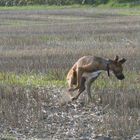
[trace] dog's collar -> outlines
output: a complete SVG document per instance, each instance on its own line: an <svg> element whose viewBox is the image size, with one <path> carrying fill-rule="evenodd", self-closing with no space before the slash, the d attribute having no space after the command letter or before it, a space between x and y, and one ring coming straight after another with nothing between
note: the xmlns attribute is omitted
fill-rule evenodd
<svg viewBox="0 0 140 140"><path fill-rule="evenodd" d="M106 68L108 76L110 76L110 71L109 64L111 63L110 60L107 60L107 63Z"/></svg>
<svg viewBox="0 0 140 140"><path fill-rule="evenodd" d="M108 76L110 76L110 73L109 64L108 62L106 67Z"/></svg>

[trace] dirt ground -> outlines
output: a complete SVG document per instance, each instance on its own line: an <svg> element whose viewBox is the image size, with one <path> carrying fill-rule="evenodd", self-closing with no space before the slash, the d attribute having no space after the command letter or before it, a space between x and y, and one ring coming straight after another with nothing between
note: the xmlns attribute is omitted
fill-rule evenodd
<svg viewBox="0 0 140 140"><path fill-rule="evenodd" d="M14 106L20 106L19 109L20 115L18 116L18 120L13 120L17 123L13 124L9 121L5 122L3 118L1 121L1 125L2 124L0 128L1 134L1 138L6 139L10 138L27 139L54 139L52 140L60 139L58 140L65 139L75 139L92 140L96 137L97 133L96 132L96 128L98 125L102 120L103 111L101 106L97 106L96 107L94 103L88 103L90 104L85 103L85 96L81 96L77 101L67 103L69 97L66 93L66 89L49 88L51 89L37 89L32 91L33 95L28 95L27 90L26 91L26 95L24 96L25 100L28 100L26 104L21 103L19 96L21 89L14 89L18 91L17 92L15 98L15 102L18 104ZM36 110L31 107L34 106L39 108L39 109L36 113L40 116L35 116L35 114L30 115L31 112L28 110L30 112L23 113L25 112L27 108L31 108L35 113ZM12 95L9 95L12 105L14 104L12 100ZM67 104L61 104L65 99L66 103ZM24 117L25 121L22 121ZM13 117L15 115L13 112ZM13 111L14 113L14 110L9 110Z"/></svg>

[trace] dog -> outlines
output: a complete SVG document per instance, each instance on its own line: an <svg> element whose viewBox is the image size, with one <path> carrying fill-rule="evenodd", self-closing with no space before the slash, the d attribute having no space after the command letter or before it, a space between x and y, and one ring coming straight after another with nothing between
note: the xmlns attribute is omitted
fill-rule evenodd
<svg viewBox="0 0 140 140"><path fill-rule="evenodd" d="M69 92L73 91L78 90L78 95L72 98L72 100L76 100L79 96L85 89L87 86L88 97L91 98L90 89L92 83L97 79L100 74L102 70L107 71L108 76L110 76L110 71L112 71L118 80L123 80L125 77L123 73L123 65L126 61L125 57L119 60L119 58L117 55L114 60L102 58L103 57L91 56L83 56L75 63L69 71L66 78L68 83L69 91ZM72 87L75 85L76 85L76 87Z"/></svg>

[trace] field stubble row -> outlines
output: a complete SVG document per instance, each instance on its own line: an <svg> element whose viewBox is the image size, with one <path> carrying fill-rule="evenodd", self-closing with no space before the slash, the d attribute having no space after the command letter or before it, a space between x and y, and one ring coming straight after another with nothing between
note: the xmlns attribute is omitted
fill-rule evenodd
<svg viewBox="0 0 140 140"><path fill-rule="evenodd" d="M103 57L114 58L115 54L127 59L124 70L126 76L126 80L122 82L118 82L113 76L110 81L106 75L102 75L99 80L96 81L92 91L104 97L103 98L102 108L109 107L105 110L102 110L102 114L100 116L101 120L94 123L97 133L107 135L109 131L110 135L118 140L128 139L134 135L135 130L137 130L140 124L140 115L139 110L140 104L139 100L140 64L140 49L139 45L140 35L140 16L127 16L119 15L118 10L76 9L65 9L61 10L45 10L37 11L33 10L13 11L0 11L0 72L1 70L0 78L1 82L0 93L0 118L1 127L0 131L3 132L3 136L8 133L12 133L14 136L16 129L20 136L35 137L43 138L47 135L51 137L56 136L61 139L62 137L68 138L69 135L75 137L77 133L79 137L83 133L76 129L81 126L81 119L84 126L85 120L82 118L79 119L68 117L73 115L73 106L69 111L66 109L52 106L55 100L55 104L61 96L61 92L66 92L64 89L65 77L68 70L78 58L84 55L95 55ZM89 110L85 105L86 111L82 108L75 108L76 114L80 116L84 115L78 111L83 109L85 113L84 117L88 120L91 114L88 116ZM92 138L90 133L93 129L88 121L86 121L87 124L85 128L86 135ZM65 125L64 132L70 131L70 133L67 137L61 130L60 125L62 125L63 120L65 120ZM63 81L59 88L54 86L56 80ZM50 115L55 119L51 121L53 125L49 124ZM48 82L52 81L51 88L47 88ZM72 124L76 130L69 129ZM59 135L54 132L61 132ZM97 121L90 118L93 122ZM92 104L89 108L93 108ZM64 119L70 118L67 121Z"/></svg>
<svg viewBox="0 0 140 140"><path fill-rule="evenodd" d="M96 55L108 57L113 57L117 54L127 57L129 64L129 68L137 70L139 69L139 61L137 61L139 56L139 20L140 20L138 16L124 16L126 17L118 16L108 16L98 17L98 13L95 18L84 17L84 13L82 13L83 19L78 20L78 15L73 21L72 15L69 17L66 13L61 20L61 15L47 15L43 14L43 19L36 12L34 13L31 12L21 15L18 12L13 15L11 14L9 20L9 12L7 18L3 18L0 26L1 30L0 29L1 34L0 41L1 66L0 67L2 71L10 71L19 73L28 72L45 72L52 71L58 68L58 70L64 67L63 71L68 68L80 57L84 55ZM39 20L31 22L24 18L29 14L29 18L31 19L37 16ZM22 19L18 19L24 15L25 17ZM59 60L62 63L59 66ZM69 10L69 15L72 13ZM42 21L44 23L42 26ZM59 18L56 17L59 16Z"/></svg>

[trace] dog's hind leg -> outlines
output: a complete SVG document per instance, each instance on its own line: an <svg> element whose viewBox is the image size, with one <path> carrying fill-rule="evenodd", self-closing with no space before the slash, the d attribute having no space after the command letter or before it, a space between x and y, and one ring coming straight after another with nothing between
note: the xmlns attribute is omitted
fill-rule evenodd
<svg viewBox="0 0 140 140"><path fill-rule="evenodd" d="M77 85L73 90L73 91L79 89L81 86L81 82L82 84L81 80L84 72L89 72L90 73L93 69L91 64L90 64L80 67L77 68Z"/></svg>
<svg viewBox="0 0 140 140"><path fill-rule="evenodd" d="M82 86L80 85L81 83L82 76L84 72L89 72L89 73L93 70L93 66L92 63L87 65L81 66L77 66L76 70L77 74L77 86L74 88L70 88L69 91L74 91L80 88Z"/></svg>
<svg viewBox="0 0 140 140"><path fill-rule="evenodd" d="M77 99L80 95L85 89L85 85L86 79L85 77L82 77L80 87L78 91L78 93L74 98L73 96L72 101Z"/></svg>
<svg viewBox="0 0 140 140"><path fill-rule="evenodd" d="M78 69L77 67L77 86L74 88L69 89L69 91L74 91L78 89L80 89L82 81L80 80L82 80L82 76L84 72L83 68L79 67Z"/></svg>

